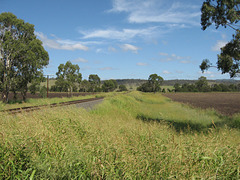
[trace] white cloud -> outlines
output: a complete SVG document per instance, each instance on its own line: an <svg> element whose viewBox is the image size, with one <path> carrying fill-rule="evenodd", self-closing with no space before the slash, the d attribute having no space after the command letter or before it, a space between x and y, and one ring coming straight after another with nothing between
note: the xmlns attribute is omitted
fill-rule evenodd
<svg viewBox="0 0 240 180"><path fill-rule="evenodd" d="M198 71L198 75L199 74L202 76L203 75L207 77L208 78L215 78L222 75L220 72L204 71L204 73L203 73L200 71Z"/></svg>
<svg viewBox="0 0 240 180"><path fill-rule="evenodd" d="M113 47L109 47L108 50L112 52L117 52L117 49Z"/></svg>
<svg viewBox="0 0 240 180"><path fill-rule="evenodd" d="M79 63L86 63L90 61L87 60L82 58L78 58L74 60L72 60L72 62Z"/></svg>
<svg viewBox="0 0 240 180"><path fill-rule="evenodd" d="M143 0L113 0L113 8L108 12L126 12L129 14L128 17L128 21L131 23L150 23L154 22L163 23L189 24L194 25L199 25L200 19L200 7L191 5L185 5L191 3L191 1L188 2L190 3L180 3L181 1L178 2L174 1L175 2L160 0L147 0L149 1Z"/></svg>
<svg viewBox="0 0 240 180"><path fill-rule="evenodd" d="M82 50L87 51L88 49L89 48L83 45L82 44L82 43L74 41L67 40L55 39L49 39L47 36L40 32L35 32L35 33L40 39L42 41L44 46L52 49L69 50Z"/></svg>
<svg viewBox="0 0 240 180"><path fill-rule="evenodd" d="M161 53L158 53L162 56L168 56L168 53L159 52Z"/></svg>
<svg viewBox="0 0 240 180"><path fill-rule="evenodd" d="M140 37L142 38L152 36L157 28L158 27L148 27L150 28L140 29L125 29L121 30L109 29L103 30L85 31L78 31L85 36L82 37L84 38L82 39L97 38L101 38L117 40L123 41L132 39L136 37Z"/></svg>
<svg viewBox="0 0 240 180"><path fill-rule="evenodd" d="M98 69L104 71L109 70L114 70L114 68L110 67L102 67L104 68L100 68Z"/></svg>
<svg viewBox="0 0 240 180"><path fill-rule="evenodd" d="M161 62L165 62L176 61L180 61L180 63L185 63L183 64L191 63L191 57L187 56L186 57L175 55L177 54L173 54L169 55L168 53L161 52L160 54L159 52L160 56L164 56L164 58L160 59Z"/></svg>
<svg viewBox="0 0 240 180"><path fill-rule="evenodd" d="M179 74L183 74L185 72L183 71L177 70L176 73Z"/></svg>
<svg viewBox="0 0 240 180"><path fill-rule="evenodd" d="M170 74L172 73L166 70L165 71L164 69L163 74Z"/></svg>
<svg viewBox="0 0 240 180"><path fill-rule="evenodd" d="M96 53L100 53L103 52L103 49L99 48L96 50Z"/></svg>
<svg viewBox="0 0 240 180"><path fill-rule="evenodd" d="M147 66L149 64L140 62L136 64L138 65L136 66Z"/></svg>
<svg viewBox="0 0 240 180"><path fill-rule="evenodd" d="M179 62L183 64L188 64L192 62L189 60L183 60Z"/></svg>
<svg viewBox="0 0 240 180"><path fill-rule="evenodd" d="M140 48L130 44L124 44L120 46L124 51L132 51L134 53L138 53L138 51Z"/></svg>
<svg viewBox="0 0 240 180"><path fill-rule="evenodd" d="M212 51L220 51L222 47L224 47L228 42L224 40L218 40L216 44L212 47Z"/></svg>

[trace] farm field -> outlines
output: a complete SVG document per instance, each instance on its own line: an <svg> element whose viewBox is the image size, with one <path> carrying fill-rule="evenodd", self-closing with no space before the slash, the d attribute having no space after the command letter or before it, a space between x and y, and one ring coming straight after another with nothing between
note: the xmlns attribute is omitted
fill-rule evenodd
<svg viewBox="0 0 240 180"><path fill-rule="evenodd" d="M168 93L163 95L165 96L175 101L176 101L189 104L195 107L204 108L204 109L211 108L215 109L215 110L224 115L232 115L236 113L240 113L240 93L233 93L230 92L226 93Z"/></svg>
<svg viewBox="0 0 240 180"><path fill-rule="evenodd" d="M133 92L126 94L117 93L112 96L107 96L102 103L98 104L94 109L90 111L74 106L64 108L60 107L13 115L0 112L1 117L0 126L0 179L239 179L240 145L240 115L235 115L230 118L220 116L214 111L210 110L194 109L178 102L174 102L160 94Z"/></svg>

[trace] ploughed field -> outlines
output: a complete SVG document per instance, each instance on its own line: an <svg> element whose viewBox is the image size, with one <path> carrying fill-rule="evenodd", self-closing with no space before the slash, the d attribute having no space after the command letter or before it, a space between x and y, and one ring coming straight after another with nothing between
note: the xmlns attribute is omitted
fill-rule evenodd
<svg viewBox="0 0 240 180"><path fill-rule="evenodd" d="M224 115L232 115L236 113L240 113L240 93L233 93L227 92L229 93L167 93L163 95L175 101L180 102L192 105L192 106L201 108L205 109L209 108L213 108L220 113Z"/></svg>

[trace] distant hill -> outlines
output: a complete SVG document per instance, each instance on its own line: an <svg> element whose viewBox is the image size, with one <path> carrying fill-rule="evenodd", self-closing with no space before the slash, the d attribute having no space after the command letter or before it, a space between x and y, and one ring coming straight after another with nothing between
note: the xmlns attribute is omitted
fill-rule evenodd
<svg viewBox="0 0 240 180"><path fill-rule="evenodd" d="M117 81L119 85L124 84L124 85L133 86L139 86L147 81L148 80L138 79L119 79L115 80ZM164 86L172 86L177 83L179 83L181 85L186 83L191 84L195 83L198 80L189 80L179 79L176 79L172 80L164 80L163 85ZM219 83L228 84L240 84L240 80L228 79L221 79L217 80L208 80L208 83L211 84L221 84Z"/></svg>

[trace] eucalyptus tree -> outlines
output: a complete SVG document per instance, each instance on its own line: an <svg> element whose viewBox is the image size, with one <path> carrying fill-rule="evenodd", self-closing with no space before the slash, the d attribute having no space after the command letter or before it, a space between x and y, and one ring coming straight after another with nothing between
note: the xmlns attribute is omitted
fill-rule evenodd
<svg viewBox="0 0 240 180"><path fill-rule="evenodd" d="M160 85L161 86L163 82L164 81L162 77L156 74L151 74L148 79L148 81L137 88L137 90L144 92L153 92L155 93L161 91Z"/></svg>
<svg viewBox="0 0 240 180"><path fill-rule="evenodd" d="M79 91L82 92L88 92L90 87L90 82L85 79L82 81L81 82L79 87Z"/></svg>
<svg viewBox="0 0 240 180"><path fill-rule="evenodd" d="M102 86L102 87L103 92L110 92L115 90L118 86L117 82L115 81L117 80L113 80L112 79L108 80L105 80Z"/></svg>
<svg viewBox="0 0 240 180"><path fill-rule="evenodd" d="M239 23L240 17L240 0L207 0L202 4L201 13L202 11L201 20L202 29L205 30L214 23L216 29L221 26L230 28L235 31L232 40L225 45L225 46L221 48L221 52L218 56L217 66L216 67L224 73L229 73L230 77L234 77L239 75L240 71L239 67L240 63L240 27ZM212 67L212 65L208 59L204 59L200 67L203 73L206 70L210 67Z"/></svg>
<svg viewBox="0 0 240 180"><path fill-rule="evenodd" d="M90 89L89 90L93 92L100 91L100 86L101 82L100 77L96 74L91 74L89 75Z"/></svg>
<svg viewBox="0 0 240 180"><path fill-rule="evenodd" d="M72 96L73 87L74 88L76 88L76 84L78 84L80 85L82 79L82 75L79 71L80 69L78 65L77 64L75 65L73 64L69 61L67 61L66 64L60 64L58 67L58 72L55 74L57 75L56 82L55 81L56 86L63 88L61 89L66 89L69 93L70 91Z"/></svg>
<svg viewBox="0 0 240 180"><path fill-rule="evenodd" d="M21 91L22 96L24 101L26 100L26 93L28 89L27 85L33 81L42 77L42 71L43 67L47 66L49 62L49 58L48 54L43 47L41 41L37 39L36 35L34 33L34 25L24 22L24 20L17 18L14 14L10 13L2 13L0 16L0 86L1 88L3 101L8 102L8 95L10 90L16 93L16 90Z"/></svg>
<svg viewBox="0 0 240 180"><path fill-rule="evenodd" d="M158 74L151 74L148 79L148 81L152 89L152 93L153 91L154 93L158 91L160 91L161 88L159 87L162 85L163 81L164 81L162 77L157 75Z"/></svg>

